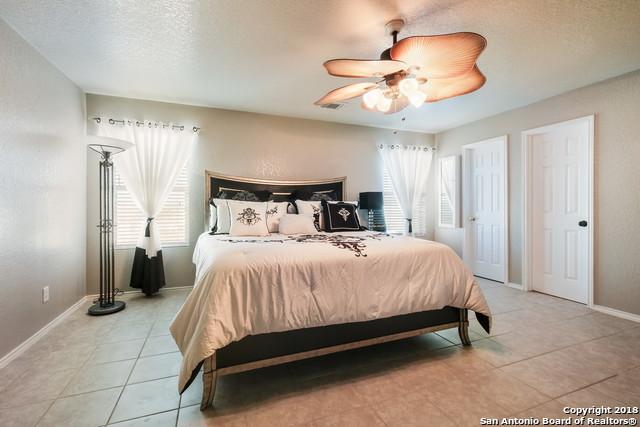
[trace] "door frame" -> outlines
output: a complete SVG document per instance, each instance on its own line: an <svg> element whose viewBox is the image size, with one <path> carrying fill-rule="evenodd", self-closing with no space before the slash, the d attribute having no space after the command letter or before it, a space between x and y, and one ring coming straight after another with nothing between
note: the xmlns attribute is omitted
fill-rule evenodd
<svg viewBox="0 0 640 427"><path fill-rule="evenodd" d="M568 125L586 122L589 126L588 147L589 180L588 187L589 200L588 207L588 216L587 220L590 226L587 233L588 247L588 270L587 274L588 290L587 307L593 307L594 247L594 242L596 225L594 219L595 187L595 115L590 115L522 131L522 155L523 177L522 183L523 205L523 290L528 291L533 290L532 281L533 272L530 262L532 239L531 221L532 213L532 167L531 162L533 157L531 151L532 139L534 135L564 127Z"/></svg>
<svg viewBox="0 0 640 427"><path fill-rule="evenodd" d="M503 284L511 287L509 279L509 172L509 161L508 136L507 134L495 137L464 145L462 147L463 168L462 193L462 216L461 221L464 232L463 255L463 260L468 267L471 261L470 257L472 252L471 246L471 227L467 226L468 219L471 214L470 195L472 190L470 168L471 164L469 154L471 150L485 144L490 143L501 142L503 157L503 171L504 175L503 184L504 206L504 236L503 249L504 271L504 279Z"/></svg>

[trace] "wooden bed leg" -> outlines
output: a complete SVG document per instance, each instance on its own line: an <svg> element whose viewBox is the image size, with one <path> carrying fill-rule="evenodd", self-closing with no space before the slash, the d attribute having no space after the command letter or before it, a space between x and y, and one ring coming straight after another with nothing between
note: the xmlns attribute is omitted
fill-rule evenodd
<svg viewBox="0 0 640 427"><path fill-rule="evenodd" d="M471 342L468 333L468 327L469 323L468 318L468 309L459 309L460 316L458 330L459 334L462 344L466 346L471 345Z"/></svg>
<svg viewBox="0 0 640 427"><path fill-rule="evenodd" d="M203 411L213 404L216 389L217 381L216 358L216 354L214 354L203 361L203 390L200 410Z"/></svg>

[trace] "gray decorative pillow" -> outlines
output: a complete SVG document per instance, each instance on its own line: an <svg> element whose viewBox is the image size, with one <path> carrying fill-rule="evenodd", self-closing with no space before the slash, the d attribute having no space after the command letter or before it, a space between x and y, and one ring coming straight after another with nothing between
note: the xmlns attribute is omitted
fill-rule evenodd
<svg viewBox="0 0 640 427"><path fill-rule="evenodd" d="M248 201L261 202L270 200L272 194L268 191L257 191L253 192L244 190L222 190L217 194L216 198L233 200Z"/></svg>

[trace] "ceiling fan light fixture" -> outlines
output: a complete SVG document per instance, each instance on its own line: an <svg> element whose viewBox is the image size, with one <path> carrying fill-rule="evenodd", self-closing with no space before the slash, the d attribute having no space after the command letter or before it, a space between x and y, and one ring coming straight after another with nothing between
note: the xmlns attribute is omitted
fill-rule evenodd
<svg viewBox="0 0 640 427"><path fill-rule="evenodd" d="M401 19L395 19L386 24L387 34L393 37L393 45L382 51L378 59L357 59L339 58L325 61L323 65L331 76L361 78L382 78L382 80L349 85L332 91L315 103L319 105L341 102L357 97L361 97L361 108L370 111L377 111L387 114L394 114L411 105L418 109L427 101L431 103L469 93L479 89L486 83L486 78L480 71L476 63L480 55L487 45L487 40L481 35L470 32L459 32L447 34L411 36L398 40L398 35L404 24Z"/></svg>
<svg viewBox="0 0 640 427"><path fill-rule="evenodd" d="M412 77L408 77L403 79L399 81L398 87L401 93L409 98L413 94L417 92L419 86L418 81Z"/></svg>
<svg viewBox="0 0 640 427"><path fill-rule="evenodd" d="M363 95L363 101L365 105L369 108L373 109L377 104L380 98L383 97L383 93L381 89L377 88L367 92Z"/></svg>
<svg viewBox="0 0 640 427"><path fill-rule="evenodd" d="M390 108L392 103L392 99L388 98L387 97L383 95L378 100L376 106L377 110L381 112L385 112L389 111Z"/></svg>
<svg viewBox="0 0 640 427"><path fill-rule="evenodd" d="M426 100L427 96L425 93L419 90L416 90L415 92L407 96L410 102L414 107L418 108L422 106Z"/></svg>

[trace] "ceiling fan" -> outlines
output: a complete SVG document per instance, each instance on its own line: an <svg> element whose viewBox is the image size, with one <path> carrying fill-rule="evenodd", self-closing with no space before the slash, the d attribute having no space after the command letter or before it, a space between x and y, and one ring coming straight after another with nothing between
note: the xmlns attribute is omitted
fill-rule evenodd
<svg viewBox="0 0 640 427"><path fill-rule="evenodd" d="M418 108L426 102L434 102L472 92L483 86L486 79L476 65L476 60L488 43L483 36L470 32L462 32L440 35L408 37L398 41L397 37L404 24L403 19L395 19L386 24L387 33L393 37L393 45L381 53L380 60L334 59L326 61L323 65L330 75L341 77L364 78L383 78L376 82L361 82L341 87L329 92L314 104L322 106L339 103L362 96L362 109L392 114L404 109L410 104Z"/></svg>

